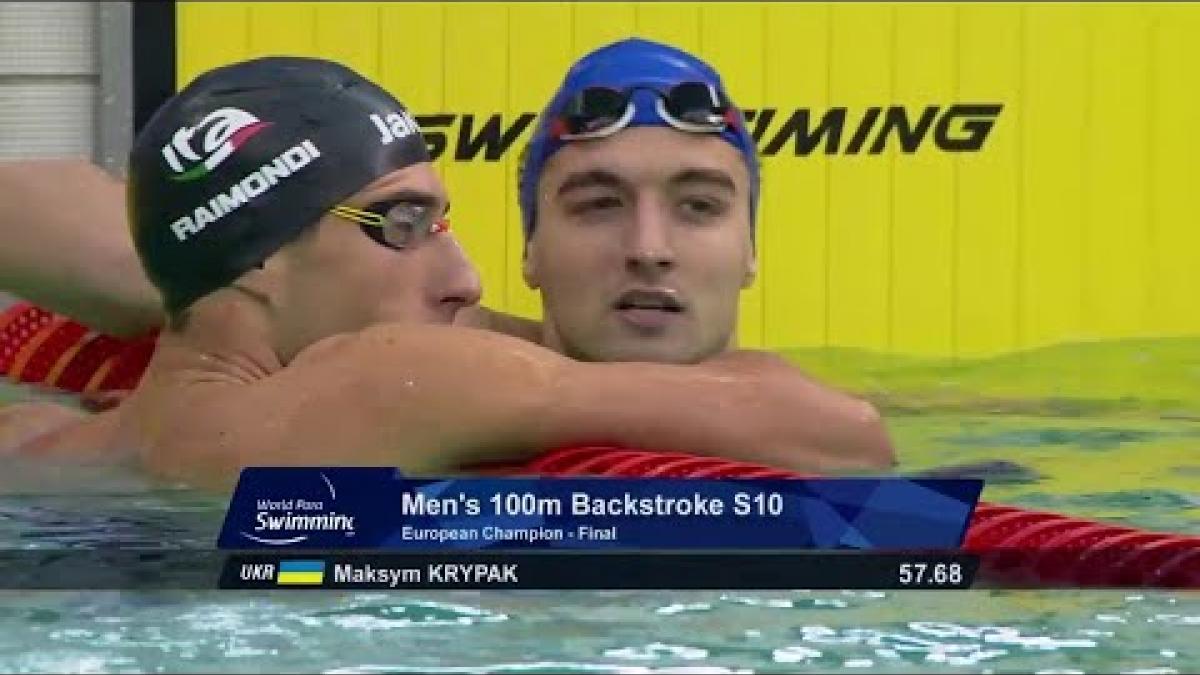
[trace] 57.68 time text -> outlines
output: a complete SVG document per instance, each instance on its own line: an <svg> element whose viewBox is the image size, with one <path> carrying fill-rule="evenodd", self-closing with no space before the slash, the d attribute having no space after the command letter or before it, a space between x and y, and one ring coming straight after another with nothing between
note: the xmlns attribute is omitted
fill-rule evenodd
<svg viewBox="0 0 1200 675"><path fill-rule="evenodd" d="M901 563L898 568L898 581L902 586L921 587L956 586L963 582L963 569L959 563L934 563L916 562L914 563Z"/></svg>

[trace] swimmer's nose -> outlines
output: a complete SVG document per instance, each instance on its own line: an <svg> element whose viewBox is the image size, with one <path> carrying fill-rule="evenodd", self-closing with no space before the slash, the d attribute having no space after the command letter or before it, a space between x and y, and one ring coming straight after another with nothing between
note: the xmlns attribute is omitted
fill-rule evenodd
<svg viewBox="0 0 1200 675"><path fill-rule="evenodd" d="M477 270L467 257L461 246L453 237L445 236L440 243L448 248L448 265L439 303L453 311L478 304L482 295L481 281Z"/></svg>
<svg viewBox="0 0 1200 675"><path fill-rule="evenodd" d="M659 204L652 203L640 205L626 231L624 240L626 268L634 275L656 277L671 270L675 266L676 258L669 233L670 223Z"/></svg>

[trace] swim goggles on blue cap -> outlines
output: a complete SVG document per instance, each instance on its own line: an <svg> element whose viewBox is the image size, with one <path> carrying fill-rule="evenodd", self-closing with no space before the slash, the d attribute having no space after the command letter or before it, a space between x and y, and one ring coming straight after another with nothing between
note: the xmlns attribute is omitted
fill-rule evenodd
<svg viewBox="0 0 1200 675"><path fill-rule="evenodd" d="M706 82L682 82L663 90L645 85L637 85L622 89L602 86L585 87L569 97L550 126L550 135L558 140L569 141L592 139L607 137L627 127L636 115L634 93L640 89L656 94L656 110L659 117L672 127L685 132L702 133L719 133L736 124L738 117L736 111L725 94L716 87Z"/></svg>

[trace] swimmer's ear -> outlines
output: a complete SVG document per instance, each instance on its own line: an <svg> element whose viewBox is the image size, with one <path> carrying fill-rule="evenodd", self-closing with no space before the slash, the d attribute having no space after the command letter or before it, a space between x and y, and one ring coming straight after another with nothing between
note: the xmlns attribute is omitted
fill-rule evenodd
<svg viewBox="0 0 1200 675"><path fill-rule="evenodd" d="M746 257L744 263L744 276L742 284L743 289L751 287L755 281L757 276L757 248L752 245L746 250Z"/></svg>
<svg viewBox="0 0 1200 675"><path fill-rule="evenodd" d="M531 290L536 290L540 288L540 273L536 253L534 249L535 242L532 237L525 245L522 263L522 274L525 282Z"/></svg>
<svg viewBox="0 0 1200 675"><path fill-rule="evenodd" d="M270 296L259 289L253 287L252 285L240 282L236 282L230 285L230 288L248 297L257 303L265 307L269 307L272 305Z"/></svg>
<svg viewBox="0 0 1200 675"><path fill-rule="evenodd" d="M248 270L238 279L229 285L232 289L239 292L260 304L268 307L272 305L273 275L267 271L269 259L260 261ZM281 256L272 256L277 260Z"/></svg>

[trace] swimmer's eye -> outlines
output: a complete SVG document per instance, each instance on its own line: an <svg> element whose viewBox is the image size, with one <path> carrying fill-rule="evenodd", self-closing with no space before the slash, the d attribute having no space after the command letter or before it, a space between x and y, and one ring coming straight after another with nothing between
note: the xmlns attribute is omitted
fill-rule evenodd
<svg viewBox="0 0 1200 675"><path fill-rule="evenodd" d="M575 216L587 216L613 209L619 209L622 205L622 201L618 197L609 195L581 200L568 205L567 210L570 215Z"/></svg>
<svg viewBox="0 0 1200 675"><path fill-rule="evenodd" d="M398 250L412 246L424 237L449 230L449 222L443 217L438 217L432 205L424 204L406 200L391 200L373 204L361 209L340 205L333 208L330 212L359 224L367 235L380 244Z"/></svg>
<svg viewBox="0 0 1200 675"><path fill-rule="evenodd" d="M723 215L727 210L727 203L723 200L706 197L688 197L680 200L679 209L686 220L699 222L704 221Z"/></svg>

